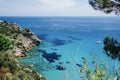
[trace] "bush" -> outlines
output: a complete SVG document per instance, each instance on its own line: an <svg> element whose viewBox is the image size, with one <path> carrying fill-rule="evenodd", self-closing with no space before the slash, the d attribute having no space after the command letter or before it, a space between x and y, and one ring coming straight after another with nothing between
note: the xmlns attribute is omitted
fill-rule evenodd
<svg viewBox="0 0 120 80"><path fill-rule="evenodd" d="M12 45L12 41L11 41L4 36L5 35L0 34L0 51L5 50L7 50L11 48L10 46Z"/></svg>
<svg viewBox="0 0 120 80"><path fill-rule="evenodd" d="M5 52L1 53L0 54L0 67L4 66L4 67L8 68L8 71L12 73L15 73L18 69L19 71L18 65L17 67L17 62L14 57L12 57L7 53L3 53Z"/></svg>
<svg viewBox="0 0 120 80"><path fill-rule="evenodd" d="M105 61L100 61L99 63L95 63L95 61L98 61L95 59L94 58L94 63L90 62L85 58L83 60L83 65L80 70L81 78L81 80L119 80L120 79L119 75L120 76L119 72L120 74L120 72L119 68L120 68L120 66L117 66L118 68L117 67L114 71L114 68L112 73L111 71L109 75L109 73L105 73L108 71L107 66L104 62ZM111 75L111 73L113 74L115 75ZM114 73L115 70L116 73Z"/></svg>

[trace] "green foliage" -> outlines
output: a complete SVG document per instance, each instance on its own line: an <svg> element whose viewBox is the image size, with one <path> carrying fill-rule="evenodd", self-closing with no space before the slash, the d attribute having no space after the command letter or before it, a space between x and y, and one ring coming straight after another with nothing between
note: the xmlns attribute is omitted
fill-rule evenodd
<svg viewBox="0 0 120 80"><path fill-rule="evenodd" d="M11 23L6 22L8 21L4 21L0 23L0 34L2 34L6 36L13 36L15 33L16 35L22 33L22 30L21 30L17 29L19 30L15 29L14 25L15 26L16 25L11 22Z"/></svg>
<svg viewBox="0 0 120 80"><path fill-rule="evenodd" d="M104 49L107 55L114 59L118 58L120 61L120 43L117 43L119 42L115 39L108 36L105 37L103 43L104 41Z"/></svg>
<svg viewBox="0 0 120 80"><path fill-rule="evenodd" d="M16 43L12 41L17 41L15 40L19 37L18 36L23 34L23 30L14 23L9 22L5 21L1 21L3 22L0 22L0 80L45 80L45 78L40 79L40 77L38 73L31 68L29 67L27 67L24 65L19 64L16 57L12 55L11 56L12 49L13 51L12 46L16 45L14 44ZM26 33L27 32L31 31L29 29L25 29ZM18 40L19 42L19 39Z"/></svg>
<svg viewBox="0 0 120 80"><path fill-rule="evenodd" d="M8 68L9 72L14 73L18 70L19 70L18 65L17 67L17 63L14 57L10 57L10 55L8 53L2 52L0 54L0 66L3 66Z"/></svg>
<svg viewBox="0 0 120 80"><path fill-rule="evenodd" d="M46 78L42 77L41 76L40 80L46 80Z"/></svg>
<svg viewBox="0 0 120 80"><path fill-rule="evenodd" d="M38 76L36 71L34 70L33 69L32 74L35 78L35 80L40 80L40 77Z"/></svg>
<svg viewBox="0 0 120 80"><path fill-rule="evenodd" d="M0 80L41 80L40 77L37 73L37 72L33 70L28 67L24 66L26 65L21 65L17 62L16 58L9 55L8 53L0 52ZM9 77L8 75L9 73Z"/></svg>
<svg viewBox="0 0 120 80"><path fill-rule="evenodd" d="M86 58L84 58L83 61L83 65L80 70L80 74L84 76L81 77L81 80L83 79L84 80L119 80L119 75L115 74L113 75L115 76L107 74L106 75L107 70L107 66L105 65L104 61L102 61L98 63L94 63L88 62ZM98 59L94 59L94 58L93 56L94 61Z"/></svg>
<svg viewBox="0 0 120 80"><path fill-rule="evenodd" d="M115 12L116 15L119 15L120 13L120 0L89 0L89 3L94 9L104 11L102 12L108 13Z"/></svg>
<svg viewBox="0 0 120 80"><path fill-rule="evenodd" d="M4 36L0 34L0 51L5 50L7 50L11 48L10 45L12 45L12 41L11 41Z"/></svg>

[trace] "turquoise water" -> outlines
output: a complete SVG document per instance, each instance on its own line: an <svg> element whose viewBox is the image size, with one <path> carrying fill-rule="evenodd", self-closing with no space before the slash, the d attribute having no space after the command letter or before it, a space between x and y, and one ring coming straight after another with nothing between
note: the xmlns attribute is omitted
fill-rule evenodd
<svg viewBox="0 0 120 80"><path fill-rule="evenodd" d="M80 80L80 78L81 74L79 73L80 67L83 63L82 62L82 58L84 57L88 59L90 66L93 59L91 58L95 55L97 56L97 60L95 62L97 63L103 59L108 66L108 69L107 74L111 73L116 66L120 66L120 64L117 60L113 60L105 55L103 48L103 43L97 44L96 43L97 40L103 41L104 37L107 35L109 35L116 38L119 42L120 40L120 36L119 38L120 32L120 18L118 17L0 17L0 19L5 20L6 20L18 23L19 25L23 27L30 28L32 32L34 32L39 38L43 40L43 43L36 47L32 50L28 52L28 57L21 60L20 62L26 64L31 64L35 65L32 67L37 70L39 72L49 80ZM62 66L66 69L64 70L60 70L60 66Z"/></svg>

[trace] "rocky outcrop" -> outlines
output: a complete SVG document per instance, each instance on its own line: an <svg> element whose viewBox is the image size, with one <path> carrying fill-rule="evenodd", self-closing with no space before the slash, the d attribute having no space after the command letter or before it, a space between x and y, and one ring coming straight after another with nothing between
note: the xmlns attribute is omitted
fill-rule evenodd
<svg viewBox="0 0 120 80"><path fill-rule="evenodd" d="M18 80L25 80L23 79L30 80L47 80L43 77L41 77L43 76L34 70L32 68L33 65L32 64L27 66L25 65L23 65L19 64L16 57L24 57L28 56L26 54L26 52L32 49L32 47L38 46L41 42L42 41L38 39L37 36L28 29L26 28L24 29L22 28L18 25L16 23L4 21L0 20L0 34L4 36L6 38L12 42L10 45L12 45L10 46L12 47L5 51L5 52L9 53L7 57L11 59L7 59L5 54L2 54L4 55L0 58L4 58L4 56L7 60L7 61L3 59L3 61L1 62L5 63L3 62L4 60L6 64L4 64L9 66L6 67L1 69L10 69L10 71L12 67L14 70L14 72L10 72L12 73L5 71L8 73L4 75L5 79L1 79L3 80L7 80L6 79L5 75L8 77L9 76L8 80L9 78L15 78L15 80L18 75L21 78ZM13 76L13 74L15 71L16 73ZM4 74L2 73L0 73L0 74ZM17 73L16 71L17 69ZM22 79L21 77L22 75ZM10 79L12 80L14 79ZM7 62L9 63L6 63Z"/></svg>
<svg viewBox="0 0 120 80"><path fill-rule="evenodd" d="M6 35L9 39L13 41L14 43L12 46L13 50L11 50L11 54L17 56L25 57L26 56L26 52L32 49L32 47L39 45L41 43L41 39L40 41L35 34L30 31L31 30L26 28L24 29L20 27L20 26L15 23L11 22L3 21L0 20L0 25L3 27L7 28L7 31L8 29L10 33L8 33L12 35L7 36L9 35Z"/></svg>

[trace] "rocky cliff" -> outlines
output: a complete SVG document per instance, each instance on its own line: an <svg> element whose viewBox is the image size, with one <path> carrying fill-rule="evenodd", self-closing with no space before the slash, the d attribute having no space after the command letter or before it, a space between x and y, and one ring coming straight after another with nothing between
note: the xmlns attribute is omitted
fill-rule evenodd
<svg viewBox="0 0 120 80"><path fill-rule="evenodd" d="M0 20L0 80L47 80L44 78L38 73L34 70L33 71L32 66L28 65L19 64L19 63L16 57L26 57L26 52L33 48L34 47L40 44L41 42L42 41L38 39L37 36L28 29L26 28L24 29L22 28L18 25L16 23L5 21Z"/></svg>
<svg viewBox="0 0 120 80"><path fill-rule="evenodd" d="M31 48L32 50L32 47L39 45L41 42L42 41L38 39L37 36L28 29L26 28L24 29L22 28L18 25L16 23L4 21L0 21L0 29L3 29L1 30L0 31L0 33L4 35L9 39L12 41L13 41L13 45L11 45L12 47L10 54L12 55L24 57L26 56L26 52L30 50Z"/></svg>

